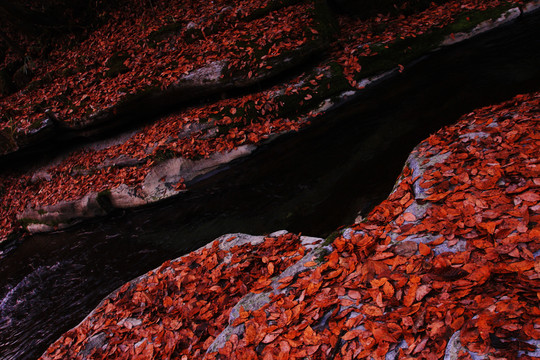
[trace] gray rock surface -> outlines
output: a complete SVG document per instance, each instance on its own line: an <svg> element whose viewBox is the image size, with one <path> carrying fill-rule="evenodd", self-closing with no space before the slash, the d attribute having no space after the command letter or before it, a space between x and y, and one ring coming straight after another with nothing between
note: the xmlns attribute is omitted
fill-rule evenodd
<svg viewBox="0 0 540 360"><path fill-rule="evenodd" d="M269 287L272 288L272 291L261 293L248 293L232 308L229 317L229 325L216 338L207 350L207 354L219 351L219 349L223 348L232 335L235 334L241 337L245 329L243 324L236 326L232 325L239 315L240 308L252 311L260 309L270 302L270 295L275 294L286 293L290 290L286 287L280 289L280 280L287 277L296 275L302 272L307 271L313 268L304 266L309 261L313 261L318 262L321 257L332 250L331 246L321 244L324 240L319 238L302 236L300 240L302 244L309 252L301 259L293 265L284 270L282 273L273 278L272 282ZM282 231L268 235L271 236L278 236L282 234Z"/></svg>
<svg viewBox="0 0 540 360"><path fill-rule="evenodd" d="M106 206L102 201L100 194L93 192L86 195L82 198L78 200L68 201L62 201L53 205L37 208L26 209L23 213L18 216L18 220L26 224L27 230L32 233L52 230L66 227L81 219L102 216L107 214Z"/></svg>
<svg viewBox="0 0 540 360"><path fill-rule="evenodd" d="M144 180L141 188L136 188L123 184L115 188L98 193L89 193L79 200L63 201L56 204L26 209L23 213L18 215L18 220L25 225L27 230L32 233L44 232L67 227L82 219L106 215L114 208L132 208L152 203L175 196L185 191L177 187L178 183L192 181L199 176L215 171L221 166L238 158L249 155L256 147L251 145L245 145L228 152L212 154L209 158L200 160L189 160L182 158L176 158L165 161L153 168ZM47 172L41 168L40 176L34 180L47 179Z"/></svg>
<svg viewBox="0 0 540 360"><path fill-rule="evenodd" d="M519 7L515 7L510 9L503 13L500 17L496 19L492 19L484 21L479 24L472 30L468 32L464 33L459 33L455 34L451 37L449 36L443 41L441 45L446 46L454 44L468 39L493 29L499 26L510 22L518 18L522 13L521 9Z"/></svg>
<svg viewBox="0 0 540 360"><path fill-rule="evenodd" d="M414 149L410 155L406 163L412 171L412 178L416 179L413 184L414 190L414 195L416 200L424 200L428 195L425 190L420 185L423 175L428 169L438 163L443 163L450 155L450 153L446 153L434 155L427 158L420 154L418 150Z"/></svg>

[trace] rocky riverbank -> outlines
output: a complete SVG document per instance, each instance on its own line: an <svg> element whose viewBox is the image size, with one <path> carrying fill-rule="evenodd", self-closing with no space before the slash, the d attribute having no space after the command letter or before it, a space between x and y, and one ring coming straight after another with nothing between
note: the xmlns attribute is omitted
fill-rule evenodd
<svg viewBox="0 0 540 360"><path fill-rule="evenodd" d="M248 94L211 102L205 105L190 107L183 111L162 118L153 123L108 140L84 145L61 156L24 170L5 171L1 176L0 192L4 206L0 209L2 222L0 238L6 239L9 234L22 228L31 232L48 231L72 225L81 219L103 215L114 209L136 207L183 193L190 180L214 170L221 165L250 153L258 146L282 134L308 126L313 119L358 93L371 83L387 76L398 76L407 63L432 50L454 43L515 20L537 8L540 2L482 2L453 1L442 4L433 4L422 12L405 16L397 14L358 20L336 15L333 21L321 17L320 3L308 4L301 2L288 6L286 13L267 9L257 16L291 16L313 5L310 18L296 25L305 30L308 23L315 51L321 56L315 61L302 50L306 43L286 46L273 59L290 56L294 65L282 67L271 66L262 72L274 71L268 78L281 76L294 67L300 72L275 85L256 91L249 87L264 80L251 72L244 74L253 84L243 85ZM212 89L238 84L223 75L231 68L220 59L203 64L180 77L192 85ZM169 99L171 88L178 89L174 79L169 88L159 93ZM123 113L114 106L100 112L114 115ZM159 95L153 94L132 102L143 104ZM12 134L27 127L14 125L8 132ZM88 131L93 125L85 120L81 131ZM211 96L191 89L190 95ZM216 37L229 34L216 28ZM274 30L279 29L278 24L269 18ZM116 121L112 118L102 122L110 125ZM25 98L24 92L12 96ZM242 21L256 21L248 16ZM174 31L166 38L178 36ZM5 104L13 99L3 98ZM80 120L66 121L81 124ZM87 119L100 117L94 114ZM337 29L329 25L335 22ZM319 45L324 43L325 52ZM238 60L235 65L245 64ZM72 74L70 78L83 75ZM123 104L125 108L137 109Z"/></svg>
<svg viewBox="0 0 540 360"><path fill-rule="evenodd" d="M43 354L42 359L85 358L209 358L446 358L519 358L528 359L540 356L540 312L538 305L540 286L540 186L539 155L540 92L518 96L507 102L478 109L464 116L455 124L442 129L418 145L412 152L392 193L363 220L324 240L280 232L261 237L238 234L225 235L206 247L170 262L127 284L109 296L78 326L64 335Z"/></svg>

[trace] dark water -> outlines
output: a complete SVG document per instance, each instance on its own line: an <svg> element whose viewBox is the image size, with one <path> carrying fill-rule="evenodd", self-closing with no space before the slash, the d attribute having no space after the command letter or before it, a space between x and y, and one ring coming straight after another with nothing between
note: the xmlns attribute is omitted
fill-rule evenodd
<svg viewBox="0 0 540 360"><path fill-rule="evenodd" d="M282 229L323 237L342 225L352 222L358 210L366 211L385 198L396 180L410 150L431 133L477 107L505 100L516 94L540 90L540 21L538 14L490 34L436 53L418 62L400 75L367 92L349 104L330 114L305 131L281 138L257 151L253 156L234 163L213 176L198 180L185 195L153 207L120 213L85 223L70 230L30 237L0 261L0 359L35 359L64 332L82 320L103 297L125 282L157 266L167 259L174 258L199 247L218 236L228 232L266 233Z"/></svg>

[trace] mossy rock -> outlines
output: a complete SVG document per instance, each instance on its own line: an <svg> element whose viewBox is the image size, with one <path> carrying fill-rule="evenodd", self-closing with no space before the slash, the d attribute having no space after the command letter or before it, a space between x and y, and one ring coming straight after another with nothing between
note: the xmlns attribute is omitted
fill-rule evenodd
<svg viewBox="0 0 540 360"><path fill-rule="evenodd" d="M312 109L318 104L323 101L348 90L353 90L343 73L343 68L335 62L328 62L329 70L327 74L319 80L317 80L317 74L313 73L303 81L307 84L314 80L316 81L317 85L310 89L302 90L296 93L280 95L275 101L280 105L278 112L280 117L285 117L294 116L305 113ZM310 100L305 100L308 95Z"/></svg>
<svg viewBox="0 0 540 360"><path fill-rule="evenodd" d="M424 10L432 3L443 3L449 0L367 0L328 0L328 3L333 10L337 12L355 16L361 18L367 18L382 13L398 13L407 15Z"/></svg>
<svg viewBox="0 0 540 360"><path fill-rule="evenodd" d="M452 23L441 29L437 28L431 31L418 36L399 39L393 42L387 43L380 43L371 45L371 51L377 55L359 57L359 62L362 67L362 71L356 75L357 80L381 73L395 67L399 64L405 64L409 63L423 55L440 47L445 38L451 34L463 32L468 32L484 21L498 18L505 12L512 7L511 3L506 3L497 7L482 11L468 11L461 14Z"/></svg>
<svg viewBox="0 0 540 360"><path fill-rule="evenodd" d="M315 0L314 4L313 15L315 22L315 29L319 32L319 36L326 41L330 41L338 34L339 30L339 25L337 20L328 4L328 2L324 0Z"/></svg>
<svg viewBox="0 0 540 360"><path fill-rule="evenodd" d="M483 11L477 10L473 10L465 12L459 15L455 20L444 29L446 34L454 33L465 32L469 31L484 21L491 19L496 19L502 15L506 11L515 6L515 4L509 2Z"/></svg>

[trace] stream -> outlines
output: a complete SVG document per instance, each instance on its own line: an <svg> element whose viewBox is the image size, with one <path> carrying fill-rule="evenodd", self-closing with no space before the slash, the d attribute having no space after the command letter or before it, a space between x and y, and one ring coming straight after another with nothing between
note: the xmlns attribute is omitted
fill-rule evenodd
<svg viewBox="0 0 540 360"><path fill-rule="evenodd" d="M289 134L261 147L249 157L235 161L214 174L192 182L187 193L159 204L135 210L116 212L107 217L88 221L67 230L30 236L0 259L0 359L36 359L63 333L77 324L109 293L129 280L158 266L166 260L178 257L203 245L223 234L233 232L263 234L283 229L311 236L324 237L341 226L352 223L359 210L364 214L388 195L413 147L436 130L478 107L503 101L517 94L540 90L540 12L536 13L507 26L427 56L408 67L404 72L365 91L350 102L319 119L309 128L294 134Z"/></svg>

